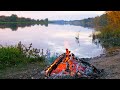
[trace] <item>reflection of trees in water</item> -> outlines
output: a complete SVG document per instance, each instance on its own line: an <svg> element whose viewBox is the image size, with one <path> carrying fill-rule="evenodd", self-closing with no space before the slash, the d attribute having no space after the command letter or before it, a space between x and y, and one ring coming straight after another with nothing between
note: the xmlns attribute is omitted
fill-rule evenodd
<svg viewBox="0 0 120 90"><path fill-rule="evenodd" d="M10 28L12 31L16 31L18 28L19 27L23 27L21 28L32 26L36 25L34 24L41 25L45 25L47 28L48 24L44 24L34 23L0 23L0 28L4 28L2 29L6 28Z"/></svg>
<svg viewBox="0 0 120 90"><path fill-rule="evenodd" d="M98 47L102 45L99 38L97 37L98 36L93 33L92 36L92 43L93 43L98 46Z"/></svg>
<svg viewBox="0 0 120 90"><path fill-rule="evenodd" d="M79 36L79 32L77 32L75 39L75 40L78 45L79 47L80 45Z"/></svg>
<svg viewBox="0 0 120 90"><path fill-rule="evenodd" d="M15 14L10 15L12 16L6 16L2 15L4 16L0 16L0 28L10 28L15 31L16 29L17 31L18 27L23 27L35 25L35 24L48 26L48 18L44 19L45 20L41 19L42 20L37 19L37 20L29 18L21 17L19 17Z"/></svg>
<svg viewBox="0 0 120 90"><path fill-rule="evenodd" d="M102 46L103 47L107 49L110 48L119 47L120 45L120 38L115 38L111 37L110 39L100 38L98 38L100 42L100 43Z"/></svg>
<svg viewBox="0 0 120 90"><path fill-rule="evenodd" d="M97 35L96 36L93 32L92 38L92 42L99 47L100 46L101 46L106 49L108 48L112 48L117 47L120 45L119 40L120 42L120 38L113 38L115 37L107 38L102 38Z"/></svg>
<svg viewBox="0 0 120 90"><path fill-rule="evenodd" d="M10 28L13 30L11 31L16 31L18 28L17 24L14 23L10 25Z"/></svg>

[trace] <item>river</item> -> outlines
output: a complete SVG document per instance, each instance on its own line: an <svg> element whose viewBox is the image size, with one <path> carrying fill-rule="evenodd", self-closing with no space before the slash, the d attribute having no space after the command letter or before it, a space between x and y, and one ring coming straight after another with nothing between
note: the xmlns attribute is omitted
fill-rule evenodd
<svg viewBox="0 0 120 90"><path fill-rule="evenodd" d="M95 31L94 28L85 28L80 26L68 25L61 25L49 24L46 28L46 26L37 25L25 27L18 27L17 30L11 30L13 29L6 27L8 28L0 28L0 44L3 45L15 45L20 41L27 46L31 43L32 43L33 47L36 48L43 49L45 52L48 48L50 50L51 54L55 53L59 53L60 54L64 53L66 48L67 48L73 53L77 56L81 58L89 58L99 56L99 55L104 53L104 48L99 44L95 44L95 42L93 40L92 33Z"/></svg>

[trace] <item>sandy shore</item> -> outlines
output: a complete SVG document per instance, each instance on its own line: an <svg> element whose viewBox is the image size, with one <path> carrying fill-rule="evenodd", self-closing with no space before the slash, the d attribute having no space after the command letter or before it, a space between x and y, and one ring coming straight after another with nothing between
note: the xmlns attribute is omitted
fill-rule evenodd
<svg viewBox="0 0 120 90"><path fill-rule="evenodd" d="M104 69L104 72L102 77L100 78L103 79L120 79L120 49L117 49L117 50L113 52L110 54L106 54L106 56L102 56L98 58L93 58L95 59L88 61L97 68L100 69Z"/></svg>

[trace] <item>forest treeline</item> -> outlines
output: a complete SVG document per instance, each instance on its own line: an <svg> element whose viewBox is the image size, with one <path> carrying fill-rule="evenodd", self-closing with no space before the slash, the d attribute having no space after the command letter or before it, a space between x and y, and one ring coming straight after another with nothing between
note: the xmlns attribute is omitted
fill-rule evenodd
<svg viewBox="0 0 120 90"><path fill-rule="evenodd" d="M40 25L38 24L48 26L48 18L44 19L45 20L41 19L42 20L37 19L37 20L29 18L21 17L16 16L18 15L13 14L10 16L0 16L0 28L10 28L15 31L16 29L17 31L18 27L24 27L33 25L37 24Z"/></svg>
<svg viewBox="0 0 120 90"><path fill-rule="evenodd" d="M77 25L85 27L91 27L95 28L95 30L102 32L98 34L100 35L96 35L95 37L99 39L102 45L107 48L112 47L120 46L120 11L106 11L103 15L94 17L95 18L90 18L79 20L75 20L67 22L68 23L73 25Z"/></svg>
<svg viewBox="0 0 120 90"><path fill-rule="evenodd" d="M95 17L96 18L89 18L81 20L80 21L80 25L87 26L97 27L101 27L110 26L116 28L120 27L120 11L106 11L103 15Z"/></svg>
<svg viewBox="0 0 120 90"><path fill-rule="evenodd" d="M98 27L105 26L106 26L108 22L107 19L107 14L106 13L100 16L98 16L94 18L88 18L80 20L76 20L65 22L72 25L76 25L86 27L96 27L100 26Z"/></svg>
<svg viewBox="0 0 120 90"><path fill-rule="evenodd" d="M27 22L32 23L39 23L43 24L48 23L48 18L44 19L45 20L41 19L42 20L37 19L37 20L29 18L21 17L16 16L18 15L13 14L10 16L0 16L0 23L13 23L14 22L25 23L23 22L27 23L25 22L29 23Z"/></svg>
<svg viewBox="0 0 120 90"><path fill-rule="evenodd" d="M100 25L103 27L97 29L100 30L101 33L97 36L100 40L103 46L107 48L112 47L116 47L120 46L120 11L106 11L104 15L106 15L106 17L103 17L101 15L98 19L98 21L94 21L96 24L96 26L100 26ZM99 22L100 22L101 20L101 23L96 23Z"/></svg>

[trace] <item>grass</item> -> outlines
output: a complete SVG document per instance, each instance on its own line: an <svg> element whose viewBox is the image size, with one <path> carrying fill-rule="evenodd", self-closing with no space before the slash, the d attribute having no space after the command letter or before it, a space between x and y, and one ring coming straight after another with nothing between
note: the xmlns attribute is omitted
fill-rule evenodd
<svg viewBox="0 0 120 90"><path fill-rule="evenodd" d="M101 44L106 48L116 47L120 46L120 28L114 28L110 26L105 26L107 27L104 27L100 29L101 33L97 36L100 40Z"/></svg>
<svg viewBox="0 0 120 90"><path fill-rule="evenodd" d="M36 52L35 54L35 50L36 50L38 49L33 49L32 51L31 47L33 46L30 46L27 50L27 47L24 47L24 49L21 43L17 44L19 45L13 46L3 46L5 47L1 46L0 47L0 70L5 69L8 67L13 67L14 65L14 67L20 64L28 64L34 62L38 62L43 63L44 60L45 62L45 57L41 56L39 56Z"/></svg>
<svg viewBox="0 0 120 90"><path fill-rule="evenodd" d="M32 48L32 44L29 45L29 47L27 47L19 42L17 45L13 46L4 46L0 45L0 79L4 79L11 78L16 79L14 78L21 79L19 78L29 79L33 76L36 75L36 74L41 72L48 64L45 59L46 59L44 55L38 55L38 53L41 53L38 49ZM39 75L38 77L40 77Z"/></svg>

